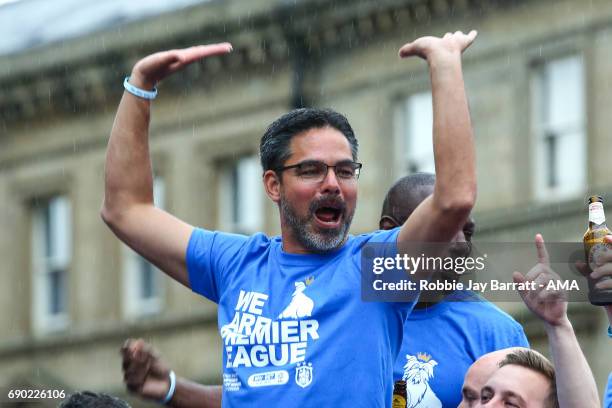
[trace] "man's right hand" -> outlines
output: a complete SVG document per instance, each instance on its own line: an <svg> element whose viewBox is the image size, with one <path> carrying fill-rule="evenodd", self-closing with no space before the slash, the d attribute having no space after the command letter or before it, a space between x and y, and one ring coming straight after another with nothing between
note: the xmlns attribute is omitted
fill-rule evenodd
<svg viewBox="0 0 612 408"><path fill-rule="evenodd" d="M146 399L160 401L167 395L170 385L169 375L170 369L159 359L158 355L154 349L142 339L128 339L121 349L123 373L124 373L124 382L129 391L136 394L140 397Z"/></svg>
<svg viewBox="0 0 612 408"><path fill-rule="evenodd" d="M201 59L206 57L225 54L231 52L232 48L231 43L224 43L196 46L183 49L178 49L159 52L155 53L144 58L137 62L132 71L130 79L130 83L140 88L147 89L153 88L155 84L172 74L184 68L188 65Z"/></svg>

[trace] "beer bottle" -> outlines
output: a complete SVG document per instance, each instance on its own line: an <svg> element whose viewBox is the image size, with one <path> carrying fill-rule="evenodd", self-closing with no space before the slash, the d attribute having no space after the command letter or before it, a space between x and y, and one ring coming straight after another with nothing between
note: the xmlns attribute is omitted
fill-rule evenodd
<svg viewBox="0 0 612 408"><path fill-rule="evenodd" d="M402 380L399 380L395 382L394 386L392 404L392 408L407 408L407 393L406 382Z"/></svg>
<svg viewBox="0 0 612 408"><path fill-rule="evenodd" d="M595 263L598 253L605 250L610 247L604 242L604 236L612 234L606 224L603 203L603 197L595 195L589 197L589 223L587 231L585 232L583 240L586 260L591 272L598 266ZM612 279L608 277L600 278L598 281L588 277L589 291L589 301L595 305L605 305L612 304L612 289L604 290L596 288L595 284L603 279Z"/></svg>

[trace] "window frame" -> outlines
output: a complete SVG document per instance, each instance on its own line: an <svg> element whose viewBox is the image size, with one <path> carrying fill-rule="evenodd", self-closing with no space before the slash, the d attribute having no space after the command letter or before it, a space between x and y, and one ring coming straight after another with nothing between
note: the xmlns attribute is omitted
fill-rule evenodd
<svg viewBox="0 0 612 408"><path fill-rule="evenodd" d="M73 216L74 212L71 200L67 194L57 193L33 199L31 209L32 220L30 245L32 284L32 307L31 311L32 325L34 332L41 334L63 330L67 328L70 322L70 272L73 260L74 249L73 244ZM52 211L50 207L55 200L62 200L65 205L66 216L64 220L66 225L63 226L66 241L64 259L54 259L53 256L48 256L46 248L50 244L47 240L51 236L61 234L61 232L46 231L55 223L45 217L51 217ZM50 312L48 308L50 299L48 278L52 271L61 268L63 277L62 287L63 295L63 309L58 313ZM36 205L43 202L43 206ZM62 225L61 220L57 224Z"/></svg>
<svg viewBox="0 0 612 408"><path fill-rule="evenodd" d="M264 194L261 180L262 174L258 154L240 154L231 159L222 160L220 167L220 178L218 200L219 215L218 220L221 230L248 235L261 231L264 225ZM233 189L236 182L239 190L241 185L247 187L247 193L253 193L253 197L246 200L240 199L240 193ZM242 211L252 214L256 214L253 221L242 224L239 219ZM242 182L239 174L242 161L245 170L251 173Z"/></svg>
<svg viewBox="0 0 612 408"><path fill-rule="evenodd" d="M585 56L582 52L575 51L556 54L548 58L533 61L530 72L531 109L531 141L532 147L531 161L533 168L532 194L536 201L562 200L579 197L584 194L587 182L588 172L587 75L587 62ZM577 107L579 111L577 120L561 126L548 117L550 113L550 105L546 102L548 98L552 98L550 84L550 70L554 69L553 64L574 59L580 62L578 69L579 87L579 99ZM551 172L551 166L546 165L551 162L552 168L560 169L560 164L569 162L562 157L563 151L558 150L573 144L575 146L569 150L576 154L571 157L570 163L580 162L577 167L572 167L575 173L577 168L580 172L571 185L562 179L563 172L555 171ZM545 151L547 148L555 150L554 156L547 156ZM550 140L549 146L545 147L546 139ZM547 183L552 180L556 185L551 186ZM563 84L560 88L566 88ZM560 143L565 142L565 146Z"/></svg>
<svg viewBox="0 0 612 408"><path fill-rule="evenodd" d="M418 172L430 172L435 173L435 162L433 152L433 111L431 90L427 89L423 90L417 90L398 99L394 105L394 137L396 172L397 177ZM430 108L421 124L426 123L425 127L421 127L416 131L414 117L417 110L422 109L422 105L416 104L427 104ZM415 142L415 131L423 133L416 136L425 147L415 153L413 146Z"/></svg>

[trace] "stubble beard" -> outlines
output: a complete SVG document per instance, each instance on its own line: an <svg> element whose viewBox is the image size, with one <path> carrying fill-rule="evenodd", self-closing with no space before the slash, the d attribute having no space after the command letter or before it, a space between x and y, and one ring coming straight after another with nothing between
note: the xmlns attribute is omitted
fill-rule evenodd
<svg viewBox="0 0 612 408"><path fill-rule="evenodd" d="M314 222L316 202L311 203L307 217L300 217L286 199L281 193L280 206L281 216L286 222L291 230L294 237L302 247L310 252L317 253L323 253L331 251L340 247L346 239L352 220L354 213L354 209L349 214L345 209L341 215L343 221L339 227L331 229L315 230Z"/></svg>

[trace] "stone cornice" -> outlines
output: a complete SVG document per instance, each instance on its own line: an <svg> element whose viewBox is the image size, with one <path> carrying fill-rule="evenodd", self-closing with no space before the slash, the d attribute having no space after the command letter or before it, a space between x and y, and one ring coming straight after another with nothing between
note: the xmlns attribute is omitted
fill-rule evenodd
<svg viewBox="0 0 612 408"><path fill-rule="evenodd" d="M190 67L183 75L170 78L164 83L165 91L183 89L182 82L189 79L212 77L221 72L237 72L290 63L296 54L296 48L306 53L311 63L323 54L357 46L365 40L390 34L409 24L422 24L432 19L455 16L477 8L480 13L494 2L479 0L337 0L333 2L325 0L286 0L282 3L268 0L249 0L248 8L241 0L222 1L218 0L146 20L131 23L116 29L91 35L0 59L0 135L15 123L53 116L81 114L103 106L122 92L121 79L127 74L138 57L158 50L221 41L231 41L234 46L234 52L226 56L206 60Z"/></svg>
<svg viewBox="0 0 612 408"><path fill-rule="evenodd" d="M520 228L556 221L563 218L581 215L585 217L585 223L584 227L586 230L586 197L586 193L583 197L539 203L526 203L522 206L514 207L500 208L474 213L478 223L478 235L492 234L497 231ZM602 185L600 186L591 186L590 191L597 191L597 193L605 197L612 197L612 186L608 185Z"/></svg>
<svg viewBox="0 0 612 408"><path fill-rule="evenodd" d="M88 347L95 343L103 344L109 342L121 344L126 338L128 332L130 336L139 337L148 337L167 333L212 327L216 327L216 315L212 313L202 313L197 315L181 316L168 316L161 318L149 320L145 319L131 323L125 322L103 326L99 325L95 328L90 328L36 338L29 336L6 341L0 345L0 359L13 358L22 355L30 355L38 353L48 354L63 350L67 347L77 349L83 347Z"/></svg>

